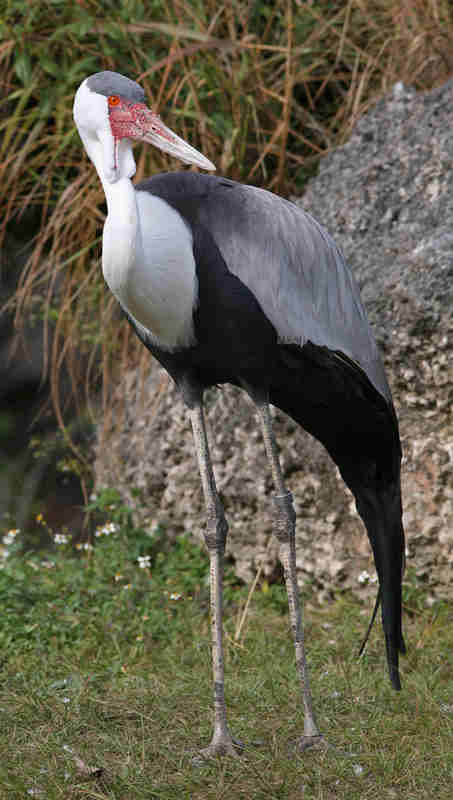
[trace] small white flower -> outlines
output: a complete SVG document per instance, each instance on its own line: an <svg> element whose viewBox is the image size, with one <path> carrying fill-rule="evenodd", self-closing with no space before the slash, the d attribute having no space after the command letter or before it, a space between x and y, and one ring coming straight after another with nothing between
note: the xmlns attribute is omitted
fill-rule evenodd
<svg viewBox="0 0 453 800"><path fill-rule="evenodd" d="M59 545L66 544L68 541L68 536L65 534L60 534L58 533L54 535L54 540L55 544Z"/></svg>
<svg viewBox="0 0 453 800"><path fill-rule="evenodd" d="M66 704L70 702L70 698L68 697L63 697L62 700L62 702Z"/></svg>
<svg viewBox="0 0 453 800"><path fill-rule="evenodd" d="M20 530L18 529L10 529L3 538L3 543L6 545L11 545L14 541L16 537L20 532Z"/></svg>
<svg viewBox="0 0 453 800"><path fill-rule="evenodd" d="M147 555L143 556L139 556L138 559L138 564L141 569L149 568L151 564L151 556Z"/></svg>
<svg viewBox="0 0 453 800"><path fill-rule="evenodd" d="M353 770L355 775L358 776L362 774L364 770L364 768L359 764L353 764Z"/></svg>
<svg viewBox="0 0 453 800"><path fill-rule="evenodd" d="M93 546L91 543L85 542L78 542L76 545L76 549L80 551L81 550L89 551L93 550Z"/></svg>
<svg viewBox="0 0 453 800"><path fill-rule="evenodd" d="M44 560L42 561L41 562L41 566L42 566L49 569L53 568L55 566L55 562L50 560Z"/></svg>
<svg viewBox="0 0 453 800"><path fill-rule="evenodd" d="M99 526L96 531L95 534L96 537L99 537L103 535L110 535L111 533L115 533L118 529L118 525L112 522L106 524L103 526Z"/></svg>
<svg viewBox="0 0 453 800"><path fill-rule="evenodd" d="M170 600L172 600L176 601L181 599L182 598L182 594L178 593L173 593L171 594L170 595Z"/></svg>
<svg viewBox="0 0 453 800"><path fill-rule="evenodd" d="M359 583L363 584L367 583L370 579L370 577L369 573L365 570L364 570L358 575L358 579L357 579Z"/></svg>

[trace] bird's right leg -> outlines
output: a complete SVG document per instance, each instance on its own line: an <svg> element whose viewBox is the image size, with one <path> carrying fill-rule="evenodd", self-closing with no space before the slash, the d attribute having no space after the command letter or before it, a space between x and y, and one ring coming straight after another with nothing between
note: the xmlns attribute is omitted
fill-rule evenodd
<svg viewBox="0 0 453 800"><path fill-rule="evenodd" d="M307 663L305 653L303 628L296 569L295 528L296 517L293 506L291 493L286 489L280 464L268 403L254 399L260 418L266 452L271 469L274 484L277 494L273 496L275 519L275 534L280 544L280 559L283 566L288 599L291 624L295 646L296 662L299 674L304 713L304 735L297 741L297 748L301 750L323 741L316 722L309 683Z"/></svg>
<svg viewBox="0 0 453 800"><path fill-rule="evenodd" d="M224 693L224 662L222 625L223 607L223 579L225 546L228 527L221 502L217 492L213 470L210 457L202 404L200 402L190 409L190 415L199 467L207 514L205 537L210 559L211 626L214 693L214 731L210 745L202 751L201 756L224 755L238 755L234 745L241 747L240 743L233 740L227 724L226 707Z"/></svg>

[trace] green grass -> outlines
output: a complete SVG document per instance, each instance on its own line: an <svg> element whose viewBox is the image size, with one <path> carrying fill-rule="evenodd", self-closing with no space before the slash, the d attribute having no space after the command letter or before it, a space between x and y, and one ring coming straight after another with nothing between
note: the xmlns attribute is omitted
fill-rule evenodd
<svg viewBox="0 0 453 800"><path fill-rule="evenodd" d="M166 553L160 532L151 537L126 525L96 538L94 549L75 552L63 543L51 553L20 555L18 537L9 537L9 554L0 573L0 600L3 610L0 632L2 663L0 694L0 798L108 798L112 800L207 798L299 798L334 799L450 797L453 775L452 612L446 603L427 608L422 591L412 582L405 587L406 606L405 625L409 651L402 665L404 691L394 694L386 676L381 629L376 628L364 659L357 661L357 648L371 610L345 594L329 606L306 608L306 632L315 702L321 729L335 749L309 751L296 757L290 744L302 731L302 718L287 615L282 613L282 586L262 587L255 591L240 642L233 639L247 590L236 585L230 571L226 581L226 690L231 731L248 745L244 755L236 759L215 759L194 767L193 755L210 740L211 728L211 690L206 553L183 537ZM139 568L138 558L149 554L150 568Z"/></svg>

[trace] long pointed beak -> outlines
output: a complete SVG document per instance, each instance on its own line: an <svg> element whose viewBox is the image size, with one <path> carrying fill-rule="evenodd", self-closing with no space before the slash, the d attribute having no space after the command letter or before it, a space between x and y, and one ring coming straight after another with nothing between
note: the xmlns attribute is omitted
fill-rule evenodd
<svg viewBox="0 0 453 800"><path fill-rule="evenodd" d="M201 153L194 148L168 128L161 120L159 116L144 106L140 110L137 121L142 132L132 138L147 142L169 154L188 164L193 164L209 171L217 170L215 165Z"/></svg>

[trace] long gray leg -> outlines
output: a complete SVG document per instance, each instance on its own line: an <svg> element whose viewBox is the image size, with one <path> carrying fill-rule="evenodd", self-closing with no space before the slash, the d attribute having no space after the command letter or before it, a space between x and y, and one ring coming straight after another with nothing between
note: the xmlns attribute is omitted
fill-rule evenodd
<svg viewBox="0 0 453 800"><path fill-rule="evenodd" d="M203 756L222 755L238 755L227 724L226 709L224 694L224 663L222 630L224 553L228 527L221 502L217 492L209 451L203 409L201 403L190 409L190 415L203 490L207 513L205 539L210 558L211 627L214 692L214 730L211 744L201 752Z"/></svg>
<svg viewBox="0 0 453 800"><path fill-rule="evenodd" d="M295 529L296 517L293 506L291 493L286 489L279 461L277 448L272 426L272 422L268 403L255 400L256 406L259 413L266 452L270 465L274 484L277 494L273 497L275 518L275 534L280 544L280 559L283 565L288 599L290 618L295 646L296 662L300 677L302 698L304 709L304 734L297 743L299 749L303 750L313 744L319 742L321 736L316 722L310 689L304 644L304 636L296 570Z"/></svg>

